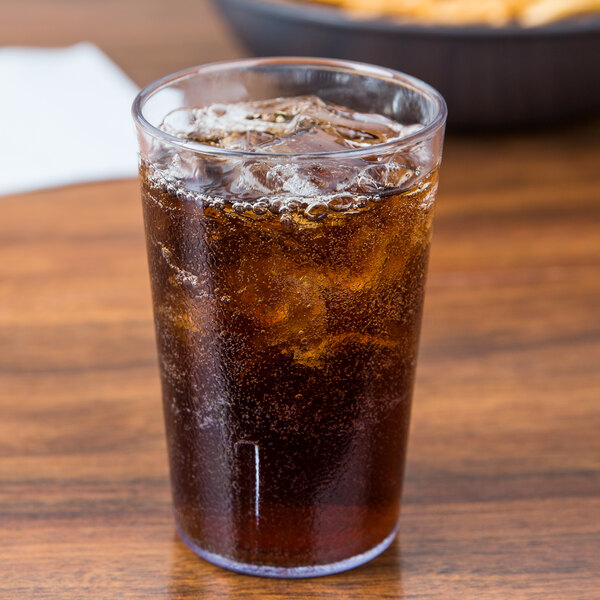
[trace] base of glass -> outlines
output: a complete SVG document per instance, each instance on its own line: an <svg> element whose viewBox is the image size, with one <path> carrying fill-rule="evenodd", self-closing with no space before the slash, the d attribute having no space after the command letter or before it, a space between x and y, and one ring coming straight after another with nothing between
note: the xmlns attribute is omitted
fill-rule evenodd
<svg viewBox="0 0 600 600"><path fill-rule="evenodd" d="M258 565L239 562L203 549L185 535L176 527L179 536L182 540L192 551L205 560L216 565L235 572L256 576L275 578L306 578L323 576L338 573L352 569L368 562L386 550L392 543L398 531L398 524L391 533L382 541L367 551L343 560L327 564L292 567L279 567L267 565Z"/></svg>

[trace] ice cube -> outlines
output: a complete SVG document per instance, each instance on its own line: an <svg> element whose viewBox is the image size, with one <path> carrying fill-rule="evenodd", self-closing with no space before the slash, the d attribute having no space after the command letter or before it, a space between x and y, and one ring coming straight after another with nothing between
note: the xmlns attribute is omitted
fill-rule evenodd
<svg viewBox="0 0 600 600"><path fill-rule="evenodd" d="M372 164L362 169L356 178L356 187L355 191L363 193L370 193L389 189L399 190L407 188L413 181L416 173L415 169L407 165L396 162L392 157L392 159Z"/></svg>
<svg viewBox="0 0 600 600"><path fill-rule="evenodd" d="M314 122L315 127L327 127L335 130L340 137L344 140L346 145L354 148L358 148L385 142L400 136L402 132L402 126L384 116L376 114L367 114L349 110L333 104L320 102L312 104L309 113L310 117Z"/></svg>
<svg viewBox="0 0 600 600"><path fill-rule="evenodd" d="M400 137L405 132L413 132L414 126L405 127L382 115L362 113L325 101L316 96L300 96L259 101L211 105L206 107L175 110L166 117L162 125L163 130L185 139L223 148L261 153L266 156L218 157L209 151L204 154L176 150L177 156L165 163L165 177L179 181L194 191L210 194L216 190L239 212L251 210L254 205L260 205L258 214L264 214L264 206L288 220L290 214L301 208L309 220L320 220L327 215L330 201L333 212L343 212L355 206L365 206L365 200L358 197L351 201L341 193L374 196L415 183L412 168L396 157L382 158L376 149L367 156L350 154L340 161L330 161L325 165L319 157L294 158L288 155L330 153L372 146Z"/></svg>
<svg viewBox="0 0 600 600"><path fill-rule="evenodd" d="M172 112L164 119L161 128L168 133L190 140L235 150L268 151L275 153L302 153L325 152L362 147L381 143L400 136L404 130L401 125L381 115L356 112L322 100L316 96L301 96L289 98L277 98L272 100L211 105L207 107L178 109Z"/></svg>
<svg viewBox="0 0 600 600"><path fill-rule="evenodd" d="M351 149L353 146L346 141L335 129L324 124L314 126L309 129L298 129L297 131L281 136L273 138L273 140L260 144L257 150L280 154L335 152Z"/></svg>

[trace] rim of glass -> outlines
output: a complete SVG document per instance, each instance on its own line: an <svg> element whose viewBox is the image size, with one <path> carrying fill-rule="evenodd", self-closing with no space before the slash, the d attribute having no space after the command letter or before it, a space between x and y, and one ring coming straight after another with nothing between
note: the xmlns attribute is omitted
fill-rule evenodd
<svg viewBox="0 0 600 600"><path fill-rule="evenodd" d="M318 157L322 158L355 157L370 155L377 151L410 144L427 138L433 135L444 126L447 115L446 103L440 93L428 84L412 76L387 68L360 62L303 57L264 57L266 58L234 60L209 63L182 70L166 76L148 85L139 92L132 105L132 116L137 125L153 137L159 139L186 150L204 154L239 157L302 158ZM431 122L417 132L382 143L362 148L328 152L302 153L278 153L245 151L221 148L183 139L165 132L151 124L143 115L143 107L152 96L176 82L189 79L199 74L214 72L226 69L241 69L268 65L281 66L313 67L341 71L388 80L413 90L433 103L435 111L435 115Z"/></svg>

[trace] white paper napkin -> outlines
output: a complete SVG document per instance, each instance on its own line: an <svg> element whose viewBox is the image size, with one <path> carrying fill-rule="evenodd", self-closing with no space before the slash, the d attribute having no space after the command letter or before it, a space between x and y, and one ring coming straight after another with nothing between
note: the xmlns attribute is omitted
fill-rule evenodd
<svg viewBox="0 0 600 600"><path fill-rule="evenodd" d="M129 108L139 88L94 44L81 43L71 47L54 49L14 47L0 48L0 194L8 194L83 182L136 176L137 169L137 145Z"/></svg>

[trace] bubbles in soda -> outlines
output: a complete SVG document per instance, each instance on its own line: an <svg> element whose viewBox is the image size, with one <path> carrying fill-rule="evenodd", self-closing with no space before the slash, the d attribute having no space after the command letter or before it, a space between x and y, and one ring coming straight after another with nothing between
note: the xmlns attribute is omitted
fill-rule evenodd
<svg viewBox="0 0 600 600"><path fill-rule="evenodd" d="M437 174L387 143L415 132L383 116L358 113L311 96L181 110L168 115L161 127L168 133L209 146L205 151L167 148L151 163L141 164L142 189L176 520L181 536L195 548L239 563L282 567L323 565L368 551L392 533L398 520L402 480ZM373 149L336 156L300 156L296 154ZM210 153L211 147L244 151L233 155Z"/></svg>

